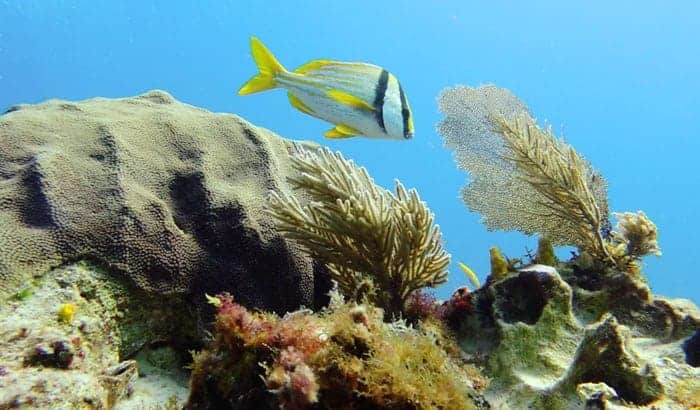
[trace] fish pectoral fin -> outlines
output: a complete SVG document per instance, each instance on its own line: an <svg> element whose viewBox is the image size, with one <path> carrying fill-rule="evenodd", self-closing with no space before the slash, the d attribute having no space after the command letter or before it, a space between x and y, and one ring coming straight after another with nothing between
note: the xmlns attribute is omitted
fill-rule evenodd
<svg viewBox="0 0 700 410"><path fill-rule="evenodd" d="M374 107L368 103L361 99L355 96L340 90L332 89L327 92L328 96L333 100L340 103L354 108L366 110L372 112L374 111Z"/></svg>
<svg viewBox="0 0 700 410"><path fill-rule="evenodd" d="M344 138L348 138L362 134L353 128L342 124L340 124L329 130L323 135L327 138L340 139Z"/></svg>
<svg viewBox="0 0 700 410"><path fill-rule="evenodd" d="M302 112L312 116L315 114L314 111L301 101L298 97L291 93L288 93L289 102L293 107Z"/></svg>

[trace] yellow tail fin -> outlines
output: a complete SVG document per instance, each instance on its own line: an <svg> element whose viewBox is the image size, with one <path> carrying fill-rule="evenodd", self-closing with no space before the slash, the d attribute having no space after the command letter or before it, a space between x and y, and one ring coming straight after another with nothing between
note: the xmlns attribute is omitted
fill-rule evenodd
<svg viewBox="0 0 700 410"><path fill-rule="evenodd" d="M286 71L284 67L280 64L274 56L259 39L255 37L251 37L251 52L255 62L259 70L259 73L246 82L238 91L238 95L246 95L274 88L276 87L275 77L278 73Z"/></svg>

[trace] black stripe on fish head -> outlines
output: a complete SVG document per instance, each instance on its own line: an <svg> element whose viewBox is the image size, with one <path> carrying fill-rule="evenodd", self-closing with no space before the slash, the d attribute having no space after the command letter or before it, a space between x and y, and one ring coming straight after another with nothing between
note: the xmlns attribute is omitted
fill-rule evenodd
<svg viewBox="0 0 700 410"><path fill-rule="evenodd" d="M401 109L403 128L403 135L405 139L410 139L412 136L409 129L409 121L411 114L405 94L400 84L399 85L399 92L401 104Z"/></svg>
<svg viewBox="0 0 700 410"><path fill-rule="evenodd" d="M389 75L388 71L382 70L375 87L375 96L373 104L374 108L375 116L377 122L381 129L386 133L386 129L383 116L383 109L385 96L388 85Z"/></svg>

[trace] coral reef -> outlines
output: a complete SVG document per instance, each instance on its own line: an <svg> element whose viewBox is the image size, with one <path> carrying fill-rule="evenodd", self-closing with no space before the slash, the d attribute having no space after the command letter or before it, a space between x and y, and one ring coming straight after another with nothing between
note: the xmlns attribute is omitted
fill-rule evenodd
<svg viewBox="0 0 700 410"><path fill-rule="evenodd" d="M596 408L695 408L700 406L700 311L690 302L653 296L640 273L641 257L660 254L657 228L643 212L616 214L618 225L610 230L604 179L570 147L536 124L523 104L506 91L489 87L449 89L440 99L445 118L439 129L473 179L463 193L468 206L482 213L488 228L540 233L537 252L526 259L507 259L496 246L490 249L491 273L483 287L464 263L460 266L475 289L460 286L447 301L439 301L423 288L444 282L449 261L432 215L416 193L397 183L395 194L376 186L366 171L341 156L307 143L290 143L235 116L214 114L176 102L162 91L120 100L96 99L76 103L57 101L13 108L0 117L0 383L0 408L174 408L209 409L286 408L418 409L521 408L549 409ZM569 243L580 248L571 261L558 261L552 246ZM204 330L214 309L217 313L213 336ZM340 286L328 295L332 276Z"/></svg>
<svg viewBox="0 0 700 410"><path fill-rule="evenodd" d="M459 341L470 362L485 366L484 372L492 381L484 396L496 408L544 408L549 409L592 408L626 408L652 404L658 408L684 408L684 404L693 402L693 392L699 392L697 385L688 381L700 378L700 370L687 360L683 347L700 326L700 311L693 305L681 300L673 301L652 297L643 282L625 273L599 275L602 282L599 290L593 291L581 288L582 280L568 264L562 264L563 277L551 266L535 265L524 268L471 294L471 303L476 307L472 314L463 316L456 327ZM595 303L595 314L590 306Z"/></svg>
<svg viewBox="0 0 700 410"><path fill-rule="evenodd" d="M291 313L282 318L271 314L252 312L233 302L229 296L222 295L217 319L215 340L209 348L195 356L190 397L187 408L258 408L263 402L267 408L366 409L382 408L393 409L453 408L458 409L479 408L483 403L479 391L486 387L487 382L475 367L462 364L457 349L438 327L427 325L418 329L407 327L400 322L384 323L382 311L375 307L342 302L342 298L336 294L329 309L317 314L303 311Z"/></svg>
<svg viewBox="0 0 700 410"><path fill-rule="evenodd" d="M292 186L307 193L313 199L304 207L293 196L273 191L270 201L270 213L278 223L277 227L286 237L298 241L314 258L327 264L333 278L344 295L356 301L366 300L385 309L390 316L402 312L411 293L426 286L435 286L447 280L450 255L443 249L439 227L433 223L433 216L414 190L407 190L397 181L395 195L376 185L365 169L344 158L340 153L332 153L326 149L315 150L300 148L291 160L299 175L288 178Z"/></svg>
<svg viewBox="0 0 700 410"><path fill-rule="evenodd" d="M244 304L282 311L323 303L330 283L314 274L322 269L296 247L274 231L272 221L261 211L270 190L287 190L286 177L292 173L288 159L291 143L234 115L212 113L179 102L163 91L152 91L138 97L119 99L98 98L79 102L54 100L35 105L16 105L0 117L0 227L0 296L12 292L26 280L72 260L89 259L126 277L143 289L163 295L191 293L198 304L204 292L215 293L228 289Z"/></svg>
<svg viewBox="0 0 700 410"><path fill-rule="evenodd" d="M153 394L154 389L143 389L151 383L157 383L159 391L185 401L187 381L179 363L166 377L145 378L141 361L130 359L137 353L141 355L149 352L151 344L171 340L193 340L196 336L194 318L189 315L185 306L169 305L161 300L156 300L116 280L107 273L82 263L55 269L32 284L32 294L20 300L3 298L0 311L0 408L65 409L84 408L105 409L118 408L125 403L142 403L141 408L156 408L167 401L159 394ZM65 320L56 315L56 305L74 307L72 320ZM167 383L167 377L177 377L181 377L179 383Z"/></svg>

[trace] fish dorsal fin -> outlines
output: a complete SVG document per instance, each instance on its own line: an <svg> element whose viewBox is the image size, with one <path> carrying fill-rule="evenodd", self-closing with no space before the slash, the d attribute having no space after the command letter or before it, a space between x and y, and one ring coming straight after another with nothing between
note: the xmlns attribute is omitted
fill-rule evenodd
<svg viewBox="0 0 700 410"><path fill-rule="evenodd" d="M314 111L305 104L295 95L291 93L288 93L289 102L293 107L302 112L312 116L315 114Z"/></svg>
<svg viewBox="0 0 700 410"><path fill-rule="evenodd" d="M374 107L368 103L361 99L353 95L343 91L332 89L327 92L328 96L335 101L340 103L354 108L366 110L372 112L374 111Z"/></svg>
<svg viewBox="0 0 700 410"><path fill-rule="evenodd" d="M338 124L333 128L325 133L324 136L327 138L339 139L351 137L362 134L354 128L342 124Z"/></svg>
<svg viewBox="0 0 700 410"><path fill-rule="evenodd" d="M306 63L294 70L295 73L300 74L304 74L310 71L316 70L330 64L333 64L334 62L330 60L314 60Z"/></svg>

